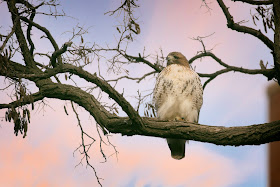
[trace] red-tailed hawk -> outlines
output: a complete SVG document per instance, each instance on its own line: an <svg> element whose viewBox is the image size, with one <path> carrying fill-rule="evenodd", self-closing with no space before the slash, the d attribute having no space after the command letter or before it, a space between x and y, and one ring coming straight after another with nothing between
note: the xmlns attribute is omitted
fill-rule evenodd
<svg viewBox="0 0 280 187"><path fill-rule="evenodd" d="M197 123L198 121L200 109L202 105L203 99L203 91L200 79L197 73L191 69L187 60L185 56L179 52L171 52L167 57L167 66L159 74L157 78L156 83L153 94L153 99L157 113L157 117L162 120L170 120L194 122ZM186 140L182 139L174 139L168 138L167 142L171 152L171 156L175 159L180 159L184 158L185 154L185 146Z"/></svg>

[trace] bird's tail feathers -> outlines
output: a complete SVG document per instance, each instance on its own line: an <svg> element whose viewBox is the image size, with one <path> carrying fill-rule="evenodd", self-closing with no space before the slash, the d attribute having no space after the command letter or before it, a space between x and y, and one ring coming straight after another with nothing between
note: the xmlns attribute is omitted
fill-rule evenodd
<svg viewBox="0 0 280 187"><path fill-rule="evenodd" d="M172 158L179 160L185 157L185 146L186 140L182 139L174 139L168 138L167 141L169 148L170 149Z"/></svg>

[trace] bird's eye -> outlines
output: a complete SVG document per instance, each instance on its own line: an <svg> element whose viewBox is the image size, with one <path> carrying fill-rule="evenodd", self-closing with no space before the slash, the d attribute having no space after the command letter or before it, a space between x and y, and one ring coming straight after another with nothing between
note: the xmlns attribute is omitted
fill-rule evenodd
<svg viewBox="0 0 280 187"><path fill-rule="evenodd" d="M179 59L179 57L178 56L174 56L175 59Z"/></svg>

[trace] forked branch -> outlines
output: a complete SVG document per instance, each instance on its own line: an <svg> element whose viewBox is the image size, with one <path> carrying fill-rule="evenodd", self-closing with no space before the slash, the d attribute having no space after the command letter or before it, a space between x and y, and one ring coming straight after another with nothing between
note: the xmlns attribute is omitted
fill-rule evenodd
<svg viewBox="0 0 280 187"><path fill-rule="evenodd" d="M228 9L224 3L223 0L217 0L217 1L223 12L227 20L227 26L233 30L237 30L236 31L249 34L257 38L263 42L267 47L273 51L274 51L274 43L266 36L259 30L254 29L246 26L242 26L234 22L233 17L230 13Z"/></svg>

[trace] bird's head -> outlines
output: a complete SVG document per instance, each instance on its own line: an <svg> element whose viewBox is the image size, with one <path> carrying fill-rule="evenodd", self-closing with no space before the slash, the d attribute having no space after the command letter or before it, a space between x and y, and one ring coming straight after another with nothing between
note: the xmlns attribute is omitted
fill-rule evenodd
<svg viewBox="0 0 280 187"><path fill-rule="evenodd" d="M171 54L170 52L166 58L167 60L167 66L173 64L177 64L182 65L188 67L190 67L189 64L188 60L186 58L182 53L178 52L171 52Z"/></svg>

